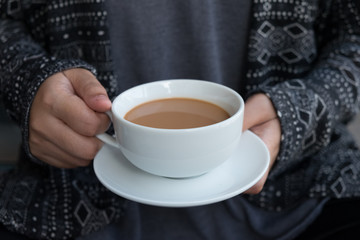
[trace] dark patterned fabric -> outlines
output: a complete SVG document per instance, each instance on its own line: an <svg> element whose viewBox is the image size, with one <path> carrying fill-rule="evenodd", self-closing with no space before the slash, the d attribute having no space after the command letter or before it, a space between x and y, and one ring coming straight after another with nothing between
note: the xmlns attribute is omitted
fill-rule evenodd
<svg viewBox="0 0 360 240"><path fill-rule="evenodd" d="M308 197L327 197L340 198L360 196L360 152L344 126L359 111L360 69L360 11L357 0L253 0L251 28L249 39L245 95L262 91L271 98L280 118L283 133L280 153L263 191L259 195L246 196L249 200L267 210L280 210L294 206L296 202ZM91 167L68 170L54 168L42 163L30 154L28 147L28 126L29 110L36 91L42 82L53 73L76 67L86 68L93 71L107 90L111 99L118 93L118 85L113 72L106 12L103 0L76 1L70 0L0 0L0 96L13 120L21 126L25 152L17 168L0 176L0 220L7 228L38 239L68 239L87 234L121 218L126 201L107 191L97 180Z"/></svg>

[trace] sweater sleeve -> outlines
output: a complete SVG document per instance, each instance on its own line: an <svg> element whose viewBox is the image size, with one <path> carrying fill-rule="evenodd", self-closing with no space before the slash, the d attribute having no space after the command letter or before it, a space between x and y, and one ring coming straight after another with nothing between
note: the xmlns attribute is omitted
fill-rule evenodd
<svg viewBox="0 0 360 240"><path fill-rule="evenodd" d="M48 54L43 46L35 41L33 39L27 30L26 25L21 18L21 14L9 14L15 12L8 9L12 9L5 3L1 3L0 8L0 98L3 102L8 114L20 127L22 131L23 141L23 145L27 154L33 159L38 162L30 153L28 145L28 125L30 108L34 97L41 83L54 73L62 71L66 69L80 67L88 69L95 73L94 68L81 60L75 59L58 59Z"/></svg>
<svg viewBox="0 0 360 240"><path fill-rule="evenodd" d="M346 123L359 111L360 91L360 9L355 1L349 0L328 1L322 15L323 19L319 26L324 26L318 37L320 39L318 59L313 69L304 77L278 83L268 83L260 87L260 90L268 95L274 104L281 122L282 130L282 139L280 153L270 175L271 178L283 173L302 159L317 152L331 141L332 134L338 123Z"/></svg>

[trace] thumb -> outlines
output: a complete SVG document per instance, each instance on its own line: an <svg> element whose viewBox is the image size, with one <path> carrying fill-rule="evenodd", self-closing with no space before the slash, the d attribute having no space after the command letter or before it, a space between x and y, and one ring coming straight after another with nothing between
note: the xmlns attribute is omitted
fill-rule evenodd
<svg viewBox="0 0 360 240"><path fill-rule="evenodd" d="M86 103L88 107L95 111L100 112L104 112L110 110L111 106L111 102L109 98L105 89L91 72L85 69L76 68L78 69L72 69L64 71L63 74L68 78L72 85L77 95Z"/></svg>
<svg viewBox="0 0 360 240"><path fill-rule="evenodd" d="M265 94L259 93L249 97L245 104L244 116L243 131L247 130L253 127L261 124L273 119L277 117L275 109L271 101Z"/></svg>

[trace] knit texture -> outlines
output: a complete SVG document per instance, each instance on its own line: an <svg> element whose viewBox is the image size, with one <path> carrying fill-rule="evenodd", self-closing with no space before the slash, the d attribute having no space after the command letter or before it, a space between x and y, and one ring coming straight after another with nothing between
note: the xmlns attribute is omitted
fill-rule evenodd
<svg viewBox="0 0 360 240"><path fill-rule="evenodd" d="M252 20L248 49L246 87L242 93L247 96L255 92L264 92L270 97L278 113L282 128L281 151L261 194L244 197L265 209L278 211L291 207L303 198L312 197L330 197L339 198L360 196L360 153L344 125L359 111L360 65L360 11L357 0L253 0ZM96 178L92 166L69 170L59 169L46 165L31 155L28 145L28 132L29 110L35 94L42 82L52 74L71 68L81 67L93 71L112 99L119 91L118 83L113 71L107 22L107 14L103 1L75 1L71 0L57 1L2 1L0 3L0 96L6 107L9 115L22 129L24 154L17 168L0 176L0 221L10 229L38 239L69 239L95 231L107 224L121 218L126 201L105 189Z"/></svg>

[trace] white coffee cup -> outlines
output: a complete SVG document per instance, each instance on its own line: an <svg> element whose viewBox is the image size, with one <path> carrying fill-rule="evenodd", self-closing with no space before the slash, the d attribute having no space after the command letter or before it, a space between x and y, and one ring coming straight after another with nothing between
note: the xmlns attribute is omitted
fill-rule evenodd
<svg viewBox="0 0 360 240"><path fill-rule="evenodd" d="M104 142L120 149L124 156L135 166L147 172L157 175L174 178L183 178L201 175L219 166L231 156L238 145L242 132L244 109L244 102L241 96L235 91L222 85L201 80L181 79L157 81L137 86L127 90L117 96L113 102L110 115L114 126L115 138L105 133L97 136ZM199 99L216 104L230 114L230 118L215 124L202 127L185 129L164 129L148 127L136 124L123 118L130 110L139 105L153 100L174 97Z"/></svg>

